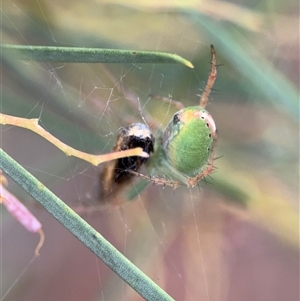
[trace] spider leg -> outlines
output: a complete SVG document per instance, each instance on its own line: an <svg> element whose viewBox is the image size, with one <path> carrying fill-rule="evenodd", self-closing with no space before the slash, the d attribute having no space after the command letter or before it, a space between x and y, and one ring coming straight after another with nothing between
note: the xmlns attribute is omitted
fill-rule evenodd
<svg viewBox="0 0 300 301"><path fill-rule="evenodd" d="M211 45L211 69L209 75L208 80L205 87L204 91L200 99L200 106L204 108L205 108L208 102L208 98L209 96L215 81L217 75L217 71L216 54L215 50L213 45Z"/></svg>
<svg viewBox="0 0 300 301"><path fill-rule="evenodd" d="M168 180L164 178L160 177L158 177L148 176L132 170L129 170L127 171L134 175L142 178L147 180L151 182L155 185L171 186L172 187L175 189L181 185L182 183L179 181Z"/></svg>

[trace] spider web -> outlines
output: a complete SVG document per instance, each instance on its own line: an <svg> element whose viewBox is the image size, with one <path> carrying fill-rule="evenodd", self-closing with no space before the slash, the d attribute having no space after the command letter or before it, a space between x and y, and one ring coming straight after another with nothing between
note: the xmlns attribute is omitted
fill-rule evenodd
<svg viewBox="0 0 300 301"><path fill-rule="evenodd" d="M39 118L39 122L45 129L65 143L82 151L97 154L111 152L120 128L134 122L146 122L156 134L156 125L163 129L177 109L170 104L149 98L149 94L171 96L187 105L198 105L198 95L204 87L210 67L210 42L191 29L200 25L193 18L187 19L166 8L158 14L149 14L138 7L130 8L117 5L94 2L74 2L70 8L68 2L33 1L29 4L8 0L1 8L2 42L12 44L91 47L168 51L179 54L193 62L195 66L194 70L178 65L142 64L73 64L24 61L13 61L8 58L2 60L2 111L8 114L30 118ZM96 168L78 159L68 157L40 137L25 130L6 126L1 128L1 143L6 151L66 203L79 212L81 216L138 267L177 300L223 300L228 288L226 277L226 259L235 261L235 252L223 260L230 247L224 243L220 196L211 190L214 181L201 182L200 187L190 190L183 186L175 190L149 185L143 191L139 191L136 200L117 208L99 208L96 195L101 167ZM137 294L39 206L11 180L8 188L35 214L42 223L46 238L40 257L32 259L38 238L24 229L3 210L1 214L1 300L102 300L142 300ZM210 101L214 102L219 92L214 91ZM215 110L209 103L208 111Z"/></svg>
<svg viewBox="0 0 300 301"><path fill-rule="evenodd" d="M155 131L154 122L163 128L176 110L172 105L149 99L149 94L171 95L184 96L197 102L198 89L203 83L199 82L196 73L181 66L140 65L130 64L124 65L116 64L106 65L23 62L8 61L4 61L6 69L12 69L5 86L18 106L10 114L30 118L39 118L39 123L52 134L73 147L91 153L104 153L110 151L115 141L119 128L134 122L146 122ZM187 194L187 188L174 191L149 185L145 191L139 192L137 199L133 202L120 208L110 208L102 211L98 206L95 192L100 171L77 159L69 158L33 134L9 127L4 128L2 142L21 164L50 188L58 196L72 207L80 211L81 215L125 255L159 284L168 288L176 283L182 287L177 294L191 300L194 293L189 283L191 277L196 277L207 301L211 299L207 282L196 212L197 203L201 194L199 189ZM53 221L11 182L10 187L41 220L46 234L46 241L39 259L30 260L30 252L34 247L36 239L25 233L26 242L16 238L23 230L8 218L4 224L4 242L9 227L13 233L9 239L10 243L22 246L22 255L19 263L7 274L8 266L4 265L5 274L2 280L3 294L2 300L16 299L23 282L32 281L37 290L34 294L43 298L46 291L50 298L67 299L79 294L75 291L66 293L64 289L50 292L42 280L39 284L38 275L46 280L58 273L63 273L67 277L77 274L71 282L79 282L82 287L90 287L90 297L95 296L100 300L109 300L138 298L134 292L96 258L90 254L72 237ZM21 44L34 44L34 40L30 37L31 31L40 31L43 44L59 45L73 42L61 39L43 3L38 0L35 4L39 19L33 15L31 10L15 2L11 2L3 10L4 38ZM184 227L192 228L193 237L188 239L200 255L193 259L194 270L186 276L188 264L185 258L190 252L191 245L185 243ZM175 52L185 52L186 39L181 35ZM193 49L189 55L191 60L201 45L197 40L192 40ZM163 43L162 34L157 37L155 50L160 50ZM161 30L167 30L168 20L166 15ZM187 81L179 80L183 73L188 74ZM30 299L30 288L22 300ZM193 217L188 226L185 224L189 216ZM22 144L22 152L15 152ZM23 28L24 24L31 28L27 30ZM94 205L93 214L89 211ZM16 15L21 18L17 22Z"/></svg>

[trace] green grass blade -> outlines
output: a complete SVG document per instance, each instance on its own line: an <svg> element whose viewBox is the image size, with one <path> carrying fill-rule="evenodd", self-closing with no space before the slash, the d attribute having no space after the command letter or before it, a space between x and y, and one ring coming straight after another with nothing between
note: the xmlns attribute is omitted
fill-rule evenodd
<svg viewBox="0 0 300 301"><path fill-rule="evenodd" d="M67 229L98 257L144 298L155 301L162 300L170 301L174 300L168 295L148 277L144 274L133 264L116 249L100 234L87 223L70 208L20 165L0 148L0 168L20 186L27 192L37 201L54 217Z"/></svg>
<svg viewBox="0 0 300 301"><path fill-rule="evenodd" d="M142 51L126 50L110 49L90 48L68 47L29 46L25 45L12 45L2 44L1 46L4 54L17 59L23 60L46 61L51 62L86 63L178 63L183 64L193 69L192 63L178 55L162 52Z"/></svg>

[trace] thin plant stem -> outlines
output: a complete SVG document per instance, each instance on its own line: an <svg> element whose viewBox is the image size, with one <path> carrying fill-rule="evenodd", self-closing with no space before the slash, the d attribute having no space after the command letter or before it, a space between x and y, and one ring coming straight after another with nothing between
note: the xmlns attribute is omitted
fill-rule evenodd
<svg viewBox="0 0 300 301"><path fill-rule="evenodd" d="M142 148L136 148L122 151L114 152L106 154L96 155L89 154L75 149L67 145L52 135L43 128L38 124L38 119L29 119L18 117L8 115L0 113L0 124L7 125L12 125L28 129L43 137L45 139L54 145L62 151L68 156L74 156L81 159L86 161L96 166L100 164L108 161L125 157L130 156L140 156L146 158L150 156L147 153L143 152Z"/></svg>

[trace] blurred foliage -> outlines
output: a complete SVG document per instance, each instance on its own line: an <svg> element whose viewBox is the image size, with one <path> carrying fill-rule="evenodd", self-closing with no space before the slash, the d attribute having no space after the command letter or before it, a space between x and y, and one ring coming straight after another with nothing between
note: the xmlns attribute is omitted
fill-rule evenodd
<svg viewBox="0 0 300 301"><path fill-rule="evenodd" d="M173 97L187 105L196 104L207 79L210 57L209 45L213 44L217 52L218 75L208 108L215 120L219 132L217 170L198 190L188 191L183 187L174 192L156 187L148 187L139 197L137 201L124 207L121 213L101 214L101 221L88 216L101 233L105 233L136 264L157 280L177 300L195 300L194 296L201 296L205 300L209 291L210 300L251 300L242 295L234 295L239 290L238 283L227 277L232 266L223 258L224 240L234 248L230 239L237 230L251 224L263 233L265 228L279 241L274 246L266 239L274 252L281 245L288 250L299 250L299 222L298 209L299 187L299 62L298 2L294 1L287 2L266 0L260 2L188 1L109 1L7 1L2 4L2 43L53 46L70 46L165 51L178 54L192 62L196 69L175 65L145 64L75 64L24 62L2 57L2 88L1 109L3 113L30 118L39 118L42 126L64 142L83 151L96 153L109 152L114 142L118 128L131 122L155 119L165 125L176 109L149 98L150 93ZM1 143L3 148L64 200L75 206L85 201L85 194L96 185L98 171L75 159L68 158L33 134L3 126ZM111 276L102 286L96 281L93 292L100 289L104 300L133 299L132 292L114 288L117 279ZM264 243L246 233L245 238L257 248ZM292 300L294 290L290 289L284 296L284 300ZM279 288L286 277L282 276L274 286ZM251 290L260 289L245 278ZM271 295L269 299L256 296L255 300L275 300ZM51 241L50 229L45 240ZM199 268L204 257L205 268ZM245 275L250 275L250 271L244 269ZM231 229L232 218L236 227ZM8 275L7 283L13 283ZM15 187L17 193L23 193Z"/></svg>

